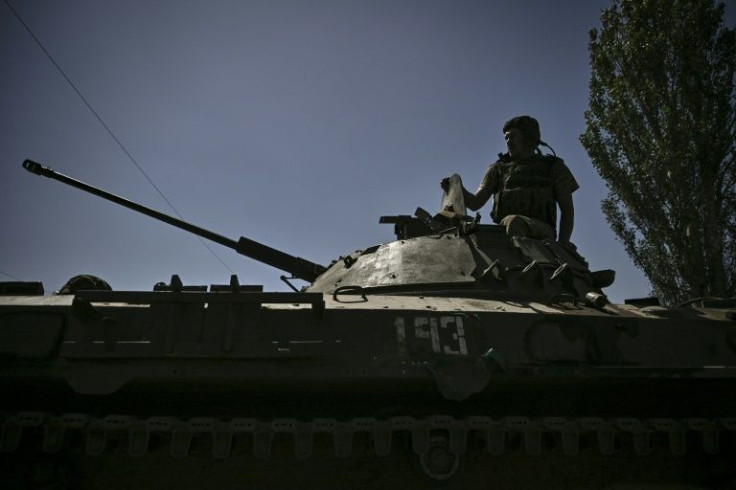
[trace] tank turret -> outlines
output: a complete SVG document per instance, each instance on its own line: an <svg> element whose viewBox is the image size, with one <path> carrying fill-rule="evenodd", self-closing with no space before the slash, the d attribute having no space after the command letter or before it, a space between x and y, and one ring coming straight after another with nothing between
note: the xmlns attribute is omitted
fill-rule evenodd
<svg viewBox="0 0 736 490"><path fill-rule="evenodd" d="M22 166L30 172L57 180L223 245L239 253L287 272L310 283L305 291L325 293L387 292L401 294L448 294L476 296L486 293L509 299L531 299L548 302L561 301L577 301L600 302L605 301L600 288L611 282L601 279L604 274L612 275L612 271L592 274L585 260L572 245L523 237L508 237L503 227L483 224L466 216L459 176L452 176L443 197L440 212L433 216L420 208L413 215L383 216L379 222L395 225L396 240L357 251L339 258L326 267L275 249L245 237L234 240L125 199L62 174L31 160L26 160Z"/></svg>

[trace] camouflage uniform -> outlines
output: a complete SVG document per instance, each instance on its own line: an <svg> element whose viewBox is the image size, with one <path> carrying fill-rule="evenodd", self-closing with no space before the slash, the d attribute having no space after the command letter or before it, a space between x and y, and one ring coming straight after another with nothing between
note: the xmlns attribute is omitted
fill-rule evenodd
<svg viewBox="0 0 736 490"><path fill-rule="evenodd" d="M542 238L554 239L556 235L558 196L564 193L571 193L578 189L579 185L566 165L558 157L537 155L520 161L514 161L505 154L500 160L491 165L486 172L480 185L474 196L466 192L465 201L467 206L472 209L478 209L484 205L493 194L494 203L491 215L494 221L507 227L510 235L521 235Z"/></svg>

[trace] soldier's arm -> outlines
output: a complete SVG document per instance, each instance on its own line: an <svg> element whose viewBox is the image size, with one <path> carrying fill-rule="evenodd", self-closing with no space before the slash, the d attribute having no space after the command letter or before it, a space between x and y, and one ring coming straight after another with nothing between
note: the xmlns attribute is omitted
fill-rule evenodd
<svg viewBox="0 0 736 490"><path fill-rule="evenodd" d="M466 207L473 211L476 211L482 207L487 202L494 191L496 186L496 181L495 174L493 171L493 166L489 167L484 176L479 187L475 193L472 193L463 187L463 194Z"/></svg>
<svg viewBox="0 0 736 490"><path fill-rule="evenodd" d="M569 242L572 234L574 223L574 207L572 195L572 192L562 192L557 196L560 213L559 233L558 240L561 242Z"/></svg>
<svg viewBox="0 0 736 490"><path fill-rule="evenodd" d="M553 171L554 191L555 199L560 209L560 216L558 240L561 242L569 242L572 234L574 223L574 208L572 195L579 187L573 175L561 159L556 158L553 163Z"/></svg>

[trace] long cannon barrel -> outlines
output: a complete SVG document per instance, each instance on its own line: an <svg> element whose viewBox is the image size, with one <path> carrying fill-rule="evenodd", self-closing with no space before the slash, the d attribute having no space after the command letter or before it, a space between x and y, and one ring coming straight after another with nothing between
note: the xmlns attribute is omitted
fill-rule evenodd
<svg viewBox="0 0 736 490"><path fill-rule="evenodd" d="M22 165L29 172L56 180L90 193L197 235L232 249L238 253L290 273L297 278L312 282L327 269L323 266L312 262L280 251L244 237L236 241L192 224L157 211L92 186L62 174L31 160L25 160Z"/></svg>

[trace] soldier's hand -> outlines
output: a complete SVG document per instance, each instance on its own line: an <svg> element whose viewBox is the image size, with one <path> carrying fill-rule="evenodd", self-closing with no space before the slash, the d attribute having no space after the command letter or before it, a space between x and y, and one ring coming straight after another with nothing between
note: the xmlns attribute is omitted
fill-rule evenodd
<svg viewBox="0 0 736 490"><path fill-rule="evenodd" d="M446 192L449 190L450 184L450 178L448 177L444 178L443 178L440 183L441 188Z"/></svg>

